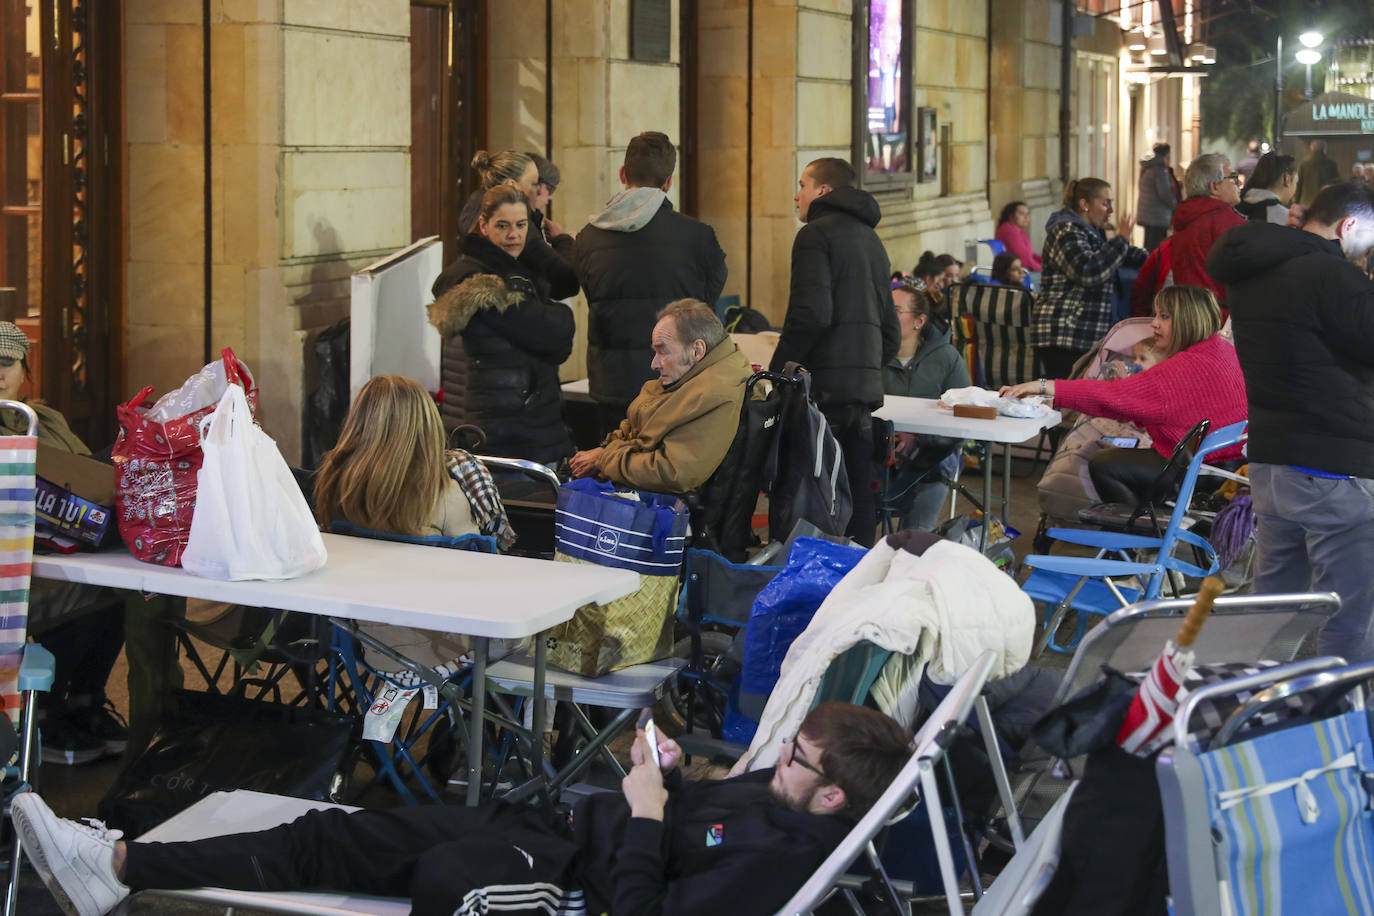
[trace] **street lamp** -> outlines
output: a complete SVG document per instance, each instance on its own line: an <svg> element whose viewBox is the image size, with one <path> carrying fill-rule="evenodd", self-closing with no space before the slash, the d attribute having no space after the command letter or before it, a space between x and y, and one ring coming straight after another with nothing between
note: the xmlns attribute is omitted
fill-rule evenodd
<svg viewBox="0 0 1374 916"><path fill-rule="evenodd" d="M1296 55L1297 61L1307 65L1306 98L1311 99L1311 65L1321 60L1320 52L1314 50L1323 43L1324 37L1320 32L1310 29L1300 34L1299 41L1304 47ZM1275 149L1280 148L1282 135L1281 114L1281 102L1283 87L1283 39L1281 34L1276 37L1276 52L1275 56L1276 68L1274 111Z"/></svg>
<svg viewBox="0 0 1374 916"><path fill-rule="evenodd" d="M1304 46L1296 52L1295 57L1298 62L1306 66L1305 99L1312 99L1311 67L1322 59L1321 51L1317 50L1324 40L1323 34L1310 29L1299 36L1299 41Z"/></svg>

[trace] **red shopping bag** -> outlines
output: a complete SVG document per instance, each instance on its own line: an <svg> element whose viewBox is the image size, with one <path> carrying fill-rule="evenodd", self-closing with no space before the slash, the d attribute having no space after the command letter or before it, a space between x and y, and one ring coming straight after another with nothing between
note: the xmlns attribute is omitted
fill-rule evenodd
<svg viewBox="0 0 1374 916"><path fill-rule="evenodd" d="M116 407L120 429L112 454L116 470L116 511L120 534L134 556L139 560L177 567L189 537L196 496L197 473L203 461L198 426L200 419L213 412L229 383L243 387L255 416L259 392L247 367L237 359L230 348L223 349L221 360L204 367L177 391L163 396L156 404L149 403L154 387L146 387L128 402Z"/></svg>

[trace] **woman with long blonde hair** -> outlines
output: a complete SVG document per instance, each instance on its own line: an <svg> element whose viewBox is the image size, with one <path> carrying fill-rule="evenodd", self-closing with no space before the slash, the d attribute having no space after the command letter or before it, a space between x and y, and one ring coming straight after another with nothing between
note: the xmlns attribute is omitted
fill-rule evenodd
<svg viewBox="0 0 1374 916"><path fill-rule="evenodd" d="M371 378L361 389L343 425L338 443L324 458L316 476L315 495L317 519L326 530L334 519L344 519L354 525L387 533L422 536L435 535L454 537L477 532L470 506L458 483L450 477L445 465L445 435L435 401L416 380L400 376L384 375Z"/></svg>
<svg viewBox="0 0 1374 916"><path fill-rule="evenodd" d="M478 532L469 500L445 466L445 434L435 402L418 381L397 375L380 375L369 380L358 393L343 425L338 443L321 461L314 488L316 517L325 531L333 520L344 520L360 527L391 534L455 537ZM418 663L434 667L446 664L467 650L467 642L460 636L379 623L363 623L360 629Z"/></svg>
<svg viewBox="0 0 1374 916"><path fill-rule="evenodd" d="M1042 379L1000 389L1003 396L1044 395L1058 408L1138 424L1150 435L1152 448L1107 448L1093 456L1088 469L1101 501L1134 505L1145 495L1185 433L1205 417L1215 430L1249 418L1245 384L1233 344L1221 335L1221 311L1210 289L1179 284L1160 290L1153 302L1152 345L1160 361L1139 373L1116 379ZM1213 462L1242 458L1240 444L1211 455Z"/></svg>

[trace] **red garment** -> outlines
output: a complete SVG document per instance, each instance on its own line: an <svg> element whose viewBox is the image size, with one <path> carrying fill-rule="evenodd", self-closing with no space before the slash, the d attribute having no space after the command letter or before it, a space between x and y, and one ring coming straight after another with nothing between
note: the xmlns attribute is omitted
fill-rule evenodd
<svg viewBox="0 0 1374 916"><path fill-rule="evenodd" d="M1246 218L1227 203L1210 197L1193 197L1183 201L1175 211L1172 222L1174 228L1172 255L1174 284L1202 286L1212 290L1220 303L1225 303L1225 288L1210 277L1205 268L1206 257L1217 238L1228 229L1246 223Z"/></svg>
<svg viewBox="0 0 1374 916"><path fill-rule="evenodd" d="M1172 237L1165 239L1149 256L1139 270L1131 290L1129 310L1130 317L1153 317L1153 299L1164 279L1169 276L1172 266Z"/></svg>
<svg viewBox="0 0 1374 916"><path fill-rule="evenodd" d="M1028 270L1039 271L1043 268L1040 256L1036 255L1026 232L1010 221L1001 223L996 229L995 238L1002 243L1007 251L1021 260L1023 267Z"/></svg>
<svg viewBox="0 0 1374 916"><path fill-rule="evenodd" d="M1054 407L1076 410L1086 414L1135 423L1147 431L1157 452L1167 458L1188 430L1204 417L1210 419L1212 431L1248 419L1246 389L1234 346L1218 334L1210 337L1136 375L1116 380L1060 380L1055 382ZM1239 444L1212 454L1211 460L1231 460L1243 457Z"/></svg>

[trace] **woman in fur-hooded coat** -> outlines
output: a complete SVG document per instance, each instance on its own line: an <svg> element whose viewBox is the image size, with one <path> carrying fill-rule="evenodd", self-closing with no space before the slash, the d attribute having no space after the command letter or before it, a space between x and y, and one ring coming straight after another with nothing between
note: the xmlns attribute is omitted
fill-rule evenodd
<svg viewBox="0 0 1374 916"><path fill-rule="evenodd" d="M575 319L567 305L548 300L548 283L476 230L461 239L462 257L444 271L443 280L452 281L446 290L436 289L437 299L430 308L430 319L443 339L441 362L442 394L441 413L447 431L463 424L477 425L487 436L482 453L554 464L575 450L563 421L558 367L571 354Z"/></svg>

